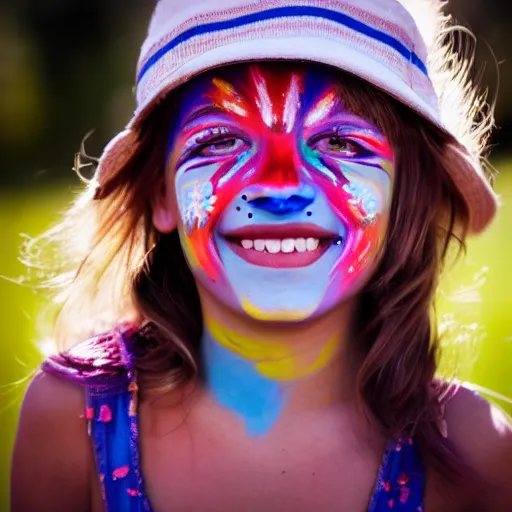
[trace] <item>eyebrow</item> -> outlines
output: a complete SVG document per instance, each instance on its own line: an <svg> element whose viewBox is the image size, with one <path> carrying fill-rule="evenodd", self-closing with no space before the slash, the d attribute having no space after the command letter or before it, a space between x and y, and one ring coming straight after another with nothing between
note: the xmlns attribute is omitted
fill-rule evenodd
<svg viewBox="0 0 512 512"><path fill-rule="evenodd" d="M184 121L183 126L185 126L202 117L206 115L213 114L218 114L220 113L225 114L226 110L221 107L217 105L207 105L209 106L202 107L194 111L187 116Z"/></svg>

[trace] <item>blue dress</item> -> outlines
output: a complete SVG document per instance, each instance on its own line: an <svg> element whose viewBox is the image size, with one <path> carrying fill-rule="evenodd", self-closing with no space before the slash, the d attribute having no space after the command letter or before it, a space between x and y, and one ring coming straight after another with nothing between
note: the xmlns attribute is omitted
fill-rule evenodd
<svg viewBox="0 0 512 512"><path fill-rule="evenodd" d="M138 429L137 404L138 389L133 362L134 356L132 333L127 329L93 338L66 353L46 359L41 368L48 373L63 376L84 386L86 398L86 408L84 416L94 448L98 475L106 512L150 512L152 508L145 491L140 461ZM422 512L425 484L425 473L418 447L413 438L403 438L388 443L369 503L368 512L396 511L401 512Z"/></svg>

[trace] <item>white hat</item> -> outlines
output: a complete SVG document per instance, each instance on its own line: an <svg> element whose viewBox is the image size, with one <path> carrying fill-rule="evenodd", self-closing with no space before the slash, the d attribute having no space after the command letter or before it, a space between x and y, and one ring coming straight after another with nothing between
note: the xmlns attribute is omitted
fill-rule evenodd
<svg viewBox="0 0 512 512"><path fill-rule="evenodd" d="M138 63L136 92L138 106L126 129L107 145L100 160L95 179L99 185L139 149L139 128L141 122L161 98L181 84L208 69L240 62L278 60L306 61L329 65L358 76L389 94L444 131L449 131L442 121L437 94L429 74L427 47L411 13L398 0L160 0L157 4ZM486 179L478 158L460 152L461 165L452 166L452 178L470 207L470 231L481 232L494 216L497 206L496 197Z"/></svg>

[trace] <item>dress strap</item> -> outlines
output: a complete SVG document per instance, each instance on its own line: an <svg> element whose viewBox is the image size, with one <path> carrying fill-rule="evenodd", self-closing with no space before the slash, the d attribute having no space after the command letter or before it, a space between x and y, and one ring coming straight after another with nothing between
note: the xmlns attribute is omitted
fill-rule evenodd
<svg viewBox="0 0 512 512"><path fill-rule="evenodd" d="M400 512L422 512L425 487L425 472L420 453L417 445L412 438L405 438L389 443L385 452L373 494L370 501L368 512L387 512L391 511Z"/></svg>
<svg viewBox="0 0 512 512"><path fill-rule="evenodd" d="M140 463L138 423L138 386L133 361L124 338L129 334L125 333L119 340L119 349L125 364L125 385L121 390L117 380L114 384L114 390L105 385L86 387L86 409L85 416L88 423L88 432L93 442L97 471L106 512L151 512L150 506L144 490L144 485Z"/></svg>

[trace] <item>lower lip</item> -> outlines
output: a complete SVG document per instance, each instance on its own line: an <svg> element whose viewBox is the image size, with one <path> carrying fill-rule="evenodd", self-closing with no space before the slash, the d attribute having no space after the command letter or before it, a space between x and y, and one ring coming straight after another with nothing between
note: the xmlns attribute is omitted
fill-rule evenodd
<svg viewBox="0 0 512 512"><path fill-rule="evenodd" d="M238 244L228 240L225 241L234 253L249 263L258 266L273 268L299 268L309 266L318 260L327 250L332 244L332 242L322 242L316 250L303 252L283 253L272 254L267 252L260 252L253 249L245 249Z"/></svg>

